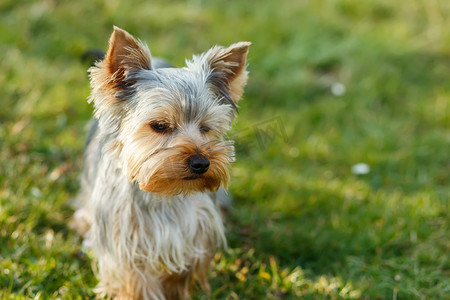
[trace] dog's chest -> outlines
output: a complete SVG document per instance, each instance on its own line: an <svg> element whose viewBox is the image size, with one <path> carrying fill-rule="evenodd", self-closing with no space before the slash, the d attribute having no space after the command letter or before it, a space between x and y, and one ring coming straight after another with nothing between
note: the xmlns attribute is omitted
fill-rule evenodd
<svg viewBox="0 0 450 300"><path fill-rule="evenodd" d="M170 198L164 198L140 191L135 191L130 194L129 189L126 195L116 194L116 198L111 202L113 209L109 210L108 216L101 217L105 223L102 248L116 249L116 255L126 259L125 263L137 264L145 264L151 273L163 270L179 273L188 270L196 260L210 254L214 251L217 244L225 243L224 231L222 221L209 195L199 193L195 195L184 197L179 196Z"/></svg>
<svg viewBox="0 0 450 300"><path fill-rule="evenodd" d="M155 264L162 264L164 268L177 272L187 269L195 259L202 257L214 250L216 244L222 241L224 235L222 222L210 198L202 193L198 195L181 199L164 199L160 202L147 206L140 205L138 209L135 213L136 226L135 237L140 246L141 250L146 257L147 262L152 266Z"/></svg>

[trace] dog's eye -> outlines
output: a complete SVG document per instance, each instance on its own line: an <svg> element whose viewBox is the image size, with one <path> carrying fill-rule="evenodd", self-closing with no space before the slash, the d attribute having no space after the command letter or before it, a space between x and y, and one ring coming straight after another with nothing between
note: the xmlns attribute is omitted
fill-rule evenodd
<svg viewBox="0 0 450 300"><path fill-rule="evenodd" d="M168 131L170 128L169 124L161 122L154 122L150 124L151 128L155 131L161 133Z"/></svg>
<svg viewBox="0 0 450 300"><path fill-rule="evenodd" d="M210 131L210 128L205 126L201 126L200 129L200 130L202 133L206 133Z"/></svg>

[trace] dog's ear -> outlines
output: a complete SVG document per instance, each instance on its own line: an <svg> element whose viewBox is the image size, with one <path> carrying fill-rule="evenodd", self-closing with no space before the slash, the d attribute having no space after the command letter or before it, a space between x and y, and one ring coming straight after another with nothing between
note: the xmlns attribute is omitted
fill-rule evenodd
<svg viewBox="0 0 450 300"><path fill-rule="evenodd" d="M104 111L108 109L122 109L119 107L115 107L114 104L121 103L120 98L127 95L130 88L137 80L132 76L133 72L145 69L150 70L152 68L150 51L146 45L135 39L127 32L115 26L109 41L109 47L105 59L99 62L93 67L89 68L92 91L89 102L93 102L96 110L96 116L98 116Z"/></svg>
<svg viewBox="0 0 450 300"><path fill-rule="evenodd" d="M108 94L114 94L125 89L134 83L134 79L129 78L130 72L142 69L152 69L150 51L146 45L134 38L126 31L114 26L114 30L109 41L109 47L105 59L96 64L96 66L90 69L91 84L94 90L106 92Z"/></svg>
<svg viewBox="0 0 450 300"><path fill-rule="evenodd" d="M248 79L248 72L246 69L246 60L248 51L251 44L250 42L240 42L232 45L227 48L216 46L211 49L199 57L194 57L194 63L200 59L202 65L206 64L206 68L208 68L210 72L207 81L219 95L223 97L225 101L227 101L234 105L241 99L244 89Z"/></svg>
<svg viewBox="0 0 450 300"><path fill-rule="evenodd" d="M120 88L121 85L126 83L127 76L131 69L151 69L151 55L147 46L141 42L136 40L126 31L114 26L114 30L110 38L108 51L104 61L104 67L108 72L111 78L111 83Z"/></svg>

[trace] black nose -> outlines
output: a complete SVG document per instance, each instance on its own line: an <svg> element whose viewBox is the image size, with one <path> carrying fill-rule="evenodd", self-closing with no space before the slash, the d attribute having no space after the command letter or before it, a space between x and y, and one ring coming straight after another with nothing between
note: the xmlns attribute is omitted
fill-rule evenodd
<svg viewBox="0 0 450 300"><path fill-rule="evenodd" d="M210 163L208 159L205 156L201 155L195 155L191 157L190 158L188 163L189 165L189 167L192 173L196 174L200 174L199 175L204 173L208 170Z"/></svg>

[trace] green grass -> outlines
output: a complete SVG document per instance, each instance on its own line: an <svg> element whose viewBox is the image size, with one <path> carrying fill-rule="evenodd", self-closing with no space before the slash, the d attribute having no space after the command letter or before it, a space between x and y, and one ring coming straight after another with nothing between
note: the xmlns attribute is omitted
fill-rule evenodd
<svg viewBox="0 0 450 300"><path fill-rule="evenodd" d="M233 214L226 220L230 251L217 253L211 275L212 295L197 292L196 299L389 299L450 299L450 154L450 2L445 0L381 1L334 0L326 1L99 1L50 1L2 0L0 7L0 299L76 299L95 298L92 289L97 282L91 270L92 256L81 247L81 240L67 226L73 212L68 201L77 194L86 124L93 110L86 102L89 91L86 68L79 58L86 49L98 47L104 49L114 24L147 41L154 55L163 56L180 66L185 58L208 49L213 44L227 45L240 40L253 41L249 56L250 80L232 136L236 138L238 151L232 174L231 192L235 198ZM359 162L370 164L371 172L365 175L352 175L350 167ZM337 82L347 87L344 96L335 96L330 90Z"/></svg>

